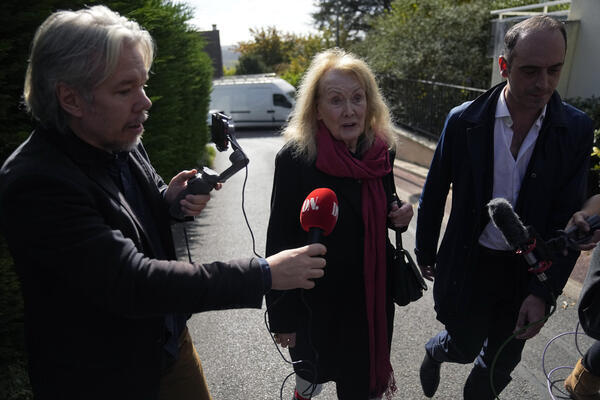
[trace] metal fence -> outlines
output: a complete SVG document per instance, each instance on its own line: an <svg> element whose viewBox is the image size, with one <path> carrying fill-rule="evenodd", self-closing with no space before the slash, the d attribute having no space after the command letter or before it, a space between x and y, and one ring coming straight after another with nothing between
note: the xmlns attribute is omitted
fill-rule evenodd
<svg viewBox="0 0 600 400"><path fill-rule="evenodd" d="M439 138L446 117L450 109L466 101L472 100L484 92L484 89L475 88L422 80L401 79L392 75L381 75L379 79L379 84L397 124L405 126L435 141Z"/></svg>

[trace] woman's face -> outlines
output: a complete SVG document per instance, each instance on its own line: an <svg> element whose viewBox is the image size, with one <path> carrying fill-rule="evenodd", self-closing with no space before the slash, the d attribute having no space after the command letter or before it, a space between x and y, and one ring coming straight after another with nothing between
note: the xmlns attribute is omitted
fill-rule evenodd
<svg viewBox="0 0 600 400"><path fill-rule="evenodd" d="M323 122L330 131L334 138L344 142L350 151L355 152L358 139L364 131L367 102L365 90L352 73L348 73L337 70L330 70L325 73L320 81L319 88L319 94L317 104L317 119Z"/></svg>

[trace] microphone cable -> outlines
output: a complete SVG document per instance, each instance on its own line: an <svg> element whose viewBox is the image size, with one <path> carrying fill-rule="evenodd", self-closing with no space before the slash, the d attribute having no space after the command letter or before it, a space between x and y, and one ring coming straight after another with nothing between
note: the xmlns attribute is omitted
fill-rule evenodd
<svg viewBox="0 0 600 400"><path fill-rule="evenodd" d="M494 357L490 369L490 374L489 379L490 387L494 396L494 400L500 400L499 396L495 389L494 380L494 372L497 361L499 356L508 343L514 339L520 334L524 332L531 327L540 323L545 323L556 310L556 299L554 295L550 289L549 292L552 298L552 302L549 313L537 321L531 322L519 330L515 332L505 340L499 348Z"/></svg>
<svg viewBox="0 0 600 400"><path fill-rule="evenodd" d="M273 334L270 330L267 317L269 306L266 306L264 317L265 325L270 336L277 350L285 362L293 366L304 364L308 364L308 368L299 369L299 371L307 372L311 373L314 378L310 386L310 392L307 397L311 399L318 384L316 383L317 375L318 353L312 342L310 334L312 322L312 311L304 296L304 290L300 288L300 297L308 313L307 328L309 345L315 356L315 364L308 360L291 361L287 359L277 344ZM245 193L248 177L248 167L246 163L244 180L242 185L241 198L241 207L244 219L252 240L252 251L255 256L262 258L256 251L256 240L247 215L245 207ZM183 224L183 231L188 258L189 262L193 264L185 221ZM283 400L283 391L285 384L289 378L298 372L293 371L284 378L280 390L280 399ZM277 303L285 294L285 292L277 300L270 305L270 308Z"/></svg>
<svg viewBox="0 0 600 400"><path fill-rule="evenodd" d="M244 219L249 231L251 237L252 243L252 250L253 254L257 257L261 257L258 253L257 255L255 237L249 222L245 208L245 192L248 176L248 167L246 163L245 170L245 175L242 187L241 198L241 207ZM189 243L187 231L186 226L187 222L183 222L183 233L185 241L185 244L189 262L193 264Z"/></svg>
<svg viewBox="0 0 600 400"><path fill-rule="evenodd" d="M269 308L276 304L286 293L285 292L274 302L269 306L265 303L264 321L268 332L274 344L277 351L285 362L293 366L307 364L308 368L299 369L299 371L307 372L311 373L314 378L310 386L310 391L308 398L310 399L317 387L316 381L317 377L318 352L314 346L310 335L312 322L312 310L306 301L303 289L300 289L300 297L307 311L308 315L307 321L308 343L315 356L315 362L314 364L308 360L291 361L287 359L279 347L272 332L268 323L267 315ZM255 256L262 258L256 251L256 242L245 208L245 192L248 176L248 168L246 164L245 169L245 175L242 187L241 202L241 207L245 222L250 234L252 242L252 251ZM283 400L283 390L288 379L298 372L293 371L285 377L280 388L280 399Z"/></svg>
<svg viewBox="0 0 600 400"><path fill-rule="evenodd" d="M314 363L309 360L302 360L294 361L288 360L279 347L272 332L271 332L267 317L268 309L276 304L285 296L287 292L283 292L280 297L275 300L270 306L266 306L266 309L264 313L264 322L268 332L277 350L284 362L291 365L293 367L300 366L306 363L307 367L299 368L298 371L294 370L285 377L280 388L280 400L283 400L283 391L286 383L289 378L295 375L299 372L309 372L313 377L309 387L310 392L305 395L306 389L301 393L302 397L308 396L308 399L311 399L318 386L316 382L317 376L317 368L319 357L318 352L314 346L310 335L312 323L312 310L306 301L304 294L304 289L300 289L300 298L306 309L308 314L307 323L307 338L309 346L313 352L315 359Z"/></svg>
<svg viewBox="0 0 600 400"><path fill-rule="evenodd" d="M566 369L572 370L575 367L571 366L558 366L547 372L545 364L545 357L549 347L553 342L562 337L568 335L574 335L575 347L580 357L583 357L584 355L579 346L578 339L579 335L583 335L587 336L585 333L579 332L580 323L578 321L576 326L575 331L568 332L564 332L555 336L555 337L548 341L546 345L542 354L542 369L544 373L547 383L547 389L550 396L553 400L557 400L553 393L554 387L562 395L567 397L558 397L561 399L569 399L571 398L569 393L565 393L562 389L556 388L555 383L555 382L559 381L564 381L564 379L559 379L556 381L552 381L551 377L553 373L559 370Z"/></svg>
<svg viewBox="0 0 600 400"><path fill-rule="evenodd" d="M249 222L245 208L245 193L246 185L248 177L248 167L246 163L245 170L245 175L242 187L241 200L241 207L243 215L251 237L252 243L252 250L253 254L257 257L262 258L256 251L256 244L255 237Z"/></svg>

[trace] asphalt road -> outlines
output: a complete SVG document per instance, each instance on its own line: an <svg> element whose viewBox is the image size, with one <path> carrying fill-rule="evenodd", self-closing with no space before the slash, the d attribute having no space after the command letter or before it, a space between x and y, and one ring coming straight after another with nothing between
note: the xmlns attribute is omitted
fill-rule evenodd
<svg viewBox="0 0 600 400"><path fill-rule="evenodd" d="M193 340L201 359L212 396L216 400L251 399L279 399L282 386L284 399L292 399L293 377L284 384L284 380L293 370L279 354L265 325L263 310L248 309L210 312L194 315L188 323ZM260 131L237 132L240 144L250 159L245 192L242 191L245 175L243 170L232 177L219 192L213 192L211 201L200 217L185 226L188 235L191 258L196 262L206 262L253 255L253 241L242 210L242 196L248 221L254 235L256 252L260 255L264 254L275 153L282 147L283 141L276 132ZM551 399L542 365L544 360L546 372L558 367L574 365L579 357L574 334L567 334L548 344L555 336L576 330L577 318L575 300L562 296L558 300L557 310L538 336L530 340L526 345L522 361L513 374L513 380L500 397L504 400L527 399ZM398 388L395 399L425 399L419 384L418 371L424 352L423 344L443 327L435 318L430 289L421 300L406 307L396 307L395 325L392 349L392 363ZM442 369L442 380L435 399L462 399L462 386L470 370L471 365L443 364ZM416 203L423 180L402 170L396 170L396 184L401 198ZM184 225L180 224L174 227L177 238L179 258L188 259L182 235ZM229 151L217 154L214 169L220 172L229 166ZM331 400L337 399L334 384L326 384L318 399ZM414 249L414 218L408 231L403 237L405 248ZM562 389L562 381L570 371L566 368L558 370L550 376ZM585 351L591 342L586 336L578 336L580 350ZM566 398L559 390L553 390L555 398Z"/></svg>

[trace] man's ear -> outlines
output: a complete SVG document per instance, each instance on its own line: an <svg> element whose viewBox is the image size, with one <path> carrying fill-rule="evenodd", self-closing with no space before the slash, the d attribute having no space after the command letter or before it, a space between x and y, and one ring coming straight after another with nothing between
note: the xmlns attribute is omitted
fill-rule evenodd
<svg viewBox="0 0 600 400"><path fill-rule="evenodd" d="M500 56L498 60L500 70L502 78L508 78L508 63L504 56Z"/></svg>
<svg viewBox="0 0 600 400"><path fill-rule="evenodd" d="M83 114L83 99L76 90L71 87L63 82L59 82L56 87L56 94L60 105L64 111L74 117L81 117Z"/></svg>

